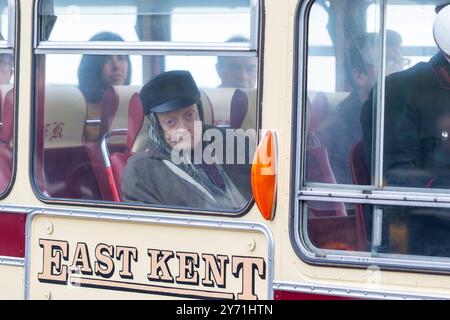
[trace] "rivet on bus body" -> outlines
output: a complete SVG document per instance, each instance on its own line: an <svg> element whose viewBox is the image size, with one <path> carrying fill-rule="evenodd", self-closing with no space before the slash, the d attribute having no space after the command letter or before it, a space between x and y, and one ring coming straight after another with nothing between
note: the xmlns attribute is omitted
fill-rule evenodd
<svg viewBox="0 0 450 320"><path fill-rule="evenodd" d="M44 299L49 300L51 300L51 293L49 292L45 292L44 295Z"/></svg>
<svg viewBox="0 0 450 320"><path fill-rule="evenodd" d="M253 252L255 250L256 244L255 240L253 239L248 239L247 242L247 248L249 252Z"/></svg>
<svg viewBox="0 0 450 320"><path fill-rule="evenodd" d="M51 235L53 233L54 229L53 225L50 221L46 226L45 229L47 233L47 234Z"/></svg>

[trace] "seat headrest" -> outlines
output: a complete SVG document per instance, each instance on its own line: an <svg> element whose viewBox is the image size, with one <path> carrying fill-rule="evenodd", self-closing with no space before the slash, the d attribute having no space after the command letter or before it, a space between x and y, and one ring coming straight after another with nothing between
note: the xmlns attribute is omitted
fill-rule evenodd
<svg viewBox="0 0 450 320"><path fill-rule="evenodd" d="M309 113L309 130L313 132L321 127L321 126L336 109L339 104L351 94L348 92L326 92L308 91L307 97L311 103Z"/></svg>
<svg viewBox="0 0 450 320"><path fill-rule="evenodd" d="M257 89L237 89L233 95L231 103L230 120L230 127L234 129L238 129L240 128L245 130L252 129L256 129L257 121Z"/></svg>
<svg viewBox="0 0 450 320"><path fill-rule="evenodd" d="M135 93L131 99L129 105L128 121L127 144L127 149L135 152L144 149L148 139L147 140L148 121L144 114L140 97L139 93ZM147 131L145 128L144 123L147 123Z"/></svg>
<svg viewBox="0 0 450 320"><path fill-rule="evenodd" d="M121 86L115 86L107 89L103 96L101 104L101 137L108 132L117 129L126 129L128 126L128 122L129 114L128 116L130 102L134 94L139 93L141 86L128 86L125 85ZM109 142L113 144L118 143L124 143L124 137L113 137Z"/></svg>
<svg viewBox="0 0 450 320"><path fill-rule="evenodd" d="M204 110L205 118L205 123L216 126L220 125L224 125L226 126L230 125L230 116L231 104L232 98L236 90L235 88L201 88L202 96L202 102Z"/></svg>
<svg viewBox="0 0 450 320"><path fill-rule="evenodd" d="M85 125L87 114L87 107L86 102L82 93L76 86L60 85L47 85L45 90L44 105L44 149L53 148L60 148L80 146L83 145L83 138Z"/></svg>

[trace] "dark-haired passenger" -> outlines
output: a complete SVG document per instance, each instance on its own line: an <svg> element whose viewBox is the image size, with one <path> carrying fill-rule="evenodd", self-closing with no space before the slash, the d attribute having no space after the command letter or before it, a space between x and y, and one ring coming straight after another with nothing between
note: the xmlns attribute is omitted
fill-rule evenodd
<svg viewBox="0 0 450 320"><path fill-rule="evenodd" d="M101 100L106 89L112 86L119 85L126 85L130 84L131 78L131 64L129 56L117 55L84 55L81 60L78 70L78 75L79 87L87 102L88 106L88 120L99 120L101 115ZM89 41L123 41L123 38L116 34L109 32L102 32L93 36ZM85 141L98 141L99 137L99 126L87 126L85 132Z"/></svg>
<svg viewBox="0 0 450 320"><path fill-rule="evenodd" d="M318 134L322 143L327 149L330 161L337 183L344 184L352 184L352 178L349 163L349 159L352 146L362 139L362 130L360 122L360 117L362 106L366 101L376 80L376 75L374 71L374 50L377 34L373 33L366 33L356 38L348 51L348 60L345 64L345 72L347 80L351 85L351 94L339 104L331 115L326 125ZM401 36L396 32L391 30L387 30L386 43L386 76L402 70L407 64L400 51L402 40Z"/></svg>

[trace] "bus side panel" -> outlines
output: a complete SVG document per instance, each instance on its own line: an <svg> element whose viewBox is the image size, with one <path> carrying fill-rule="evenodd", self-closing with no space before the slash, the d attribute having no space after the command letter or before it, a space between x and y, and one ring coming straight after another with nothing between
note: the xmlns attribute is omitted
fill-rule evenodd
<svg viewBox="0 0 450 320"><path fill-rule="evenodd" d="M23 266L16 266L4 265L0 264L0 300L20 300L24 299L24 276L25 272Z"/></svg>
<svg viewBox="0 0 450 320"><path fill-rule="evenodd" d="M26 215L22 214L0 213L0 256L12 257L16 257L23 258L25 254L25 233Z"/></svg>

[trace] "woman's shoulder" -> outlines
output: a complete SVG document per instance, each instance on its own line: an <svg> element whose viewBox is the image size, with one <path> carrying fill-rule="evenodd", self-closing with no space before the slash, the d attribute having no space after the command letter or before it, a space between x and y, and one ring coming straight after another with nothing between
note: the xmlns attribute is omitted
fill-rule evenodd
<svg viewBox="0 0 450 320"><path fill-rule="evenodd" d="M152 156L152 154L147 151L139 151L133 155L129 158L126 165L125 170L139 172L145 171L146 172L152 171L156 169L162 161L159 159Z"/></svg>

